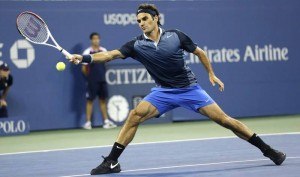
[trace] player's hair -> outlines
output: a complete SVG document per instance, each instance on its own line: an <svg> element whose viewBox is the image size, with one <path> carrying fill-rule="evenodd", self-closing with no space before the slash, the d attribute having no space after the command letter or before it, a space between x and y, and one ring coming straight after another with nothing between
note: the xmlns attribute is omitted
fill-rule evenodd
<svg viewBox="0 0 300 177"><path fill-rule="evenodd" d="M158 17L158 22L156 23L160 26L161 26L160 19L160 15L158 9L154 4L150 4L144 3L145 4L140 4L138 8L138 10L143 9L147 10L151 10L155 12L155 13ZM156 15L151 14L149 14L153 17L152 18Z"/></svg>
<svg viewBox="0 0 300 177"><path fill-rule="evenodd" d="M90 39L91 40L94 36L98 36L100 39L100 34L96 32L92 32L89 37Z"/></svg>

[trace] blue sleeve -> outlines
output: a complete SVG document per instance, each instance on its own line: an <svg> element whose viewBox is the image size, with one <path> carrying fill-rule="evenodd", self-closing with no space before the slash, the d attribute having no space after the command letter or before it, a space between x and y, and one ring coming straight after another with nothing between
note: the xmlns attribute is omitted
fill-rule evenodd
<svg viewBox="0 0 300 177"><path fill-rule="evenodd" d="M131 40L133 41L130 41L123 45L119 50L122 54L124 57L123 59L128 58L128 57L135 58L134 44L136 40Z"/></svg>
<svg viewBox="0 0 300 177"><path fill-rule="evenodd" d="M175 30L175 31L179 38L181 45L182 49L183 49L188 52L191 53L192 53L196 50L197 46L192 40L191 38L184 33L178 30Z"/></svg>

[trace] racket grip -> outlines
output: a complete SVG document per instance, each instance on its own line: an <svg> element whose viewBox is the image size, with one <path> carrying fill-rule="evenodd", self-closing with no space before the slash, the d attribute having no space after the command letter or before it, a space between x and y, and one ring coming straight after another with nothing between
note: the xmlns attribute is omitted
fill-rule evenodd
<svg viewBox="0 0 300 177"><path fill-rule="evenodd" d="M61 52L61 53L67 57L69 59L70 59L74 56L72 55L68 52L66 50L62 49Z"/></svg>

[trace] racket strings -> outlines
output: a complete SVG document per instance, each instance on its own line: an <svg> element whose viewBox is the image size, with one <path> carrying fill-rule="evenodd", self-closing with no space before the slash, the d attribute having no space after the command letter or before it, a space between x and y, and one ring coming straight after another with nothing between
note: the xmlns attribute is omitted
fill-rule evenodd
<svg viewBox="0 0 300 177"><path fill-rule="evenodd" d="M37 17L32 14L28 13L23 13L18 17L17 24L19 30L21 34L33 42L38 43L45 43L48 39L48 32L46 24L41 20Z"/></svg>

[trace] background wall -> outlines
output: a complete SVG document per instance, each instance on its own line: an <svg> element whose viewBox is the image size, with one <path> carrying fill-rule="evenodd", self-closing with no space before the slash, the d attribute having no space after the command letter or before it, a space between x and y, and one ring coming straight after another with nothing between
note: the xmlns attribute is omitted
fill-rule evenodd
<svg viewBox="0 0 300 177"><path fill-rule="evenodd" d="M249 1L225 0L223 1L165 1L156 3L162 14L163 28L168 29L176 28L185 32L201 47L207 51L211 59L216 73L225 83L225 92L221 93L215 88L210 86L206 72L193 55L187 55L187 62L197 76L199 83L224 109L227 113L237 117L287 114L295 114L300 113L300 74L299 70L300 62L300 52L297 45L300 38L299 24L300 8L300 2L296 0L255 0ZM35 12L44 18L57 41L70 52L81 53L89 44L88 35L95 30L102 35L102 45L108 49L118 48L127 41L140 34L134 18L134 13L140 1L119 1L115 2L103 1L73 2L69 1L57 2L50 1L40 2L18 2L0 1L0 59L9 63L15 81L8 98L9 112L11 116L24 115L28 117L32 130L71 128L80 126L84 118L85 90L85 81L80 71L80 66L68 65L64 72L57 72L55 68L56 62L65 60L58 52L51 48L30 44L23 40L16 30L15 23L16 18L19 13L27 10ZM142 66L131 58L124 61L114 61L108 64L107 79L109 83L110 97L116 96L109 100L109 108L112 118L122 120L137 101L143 96L147 94L154 85L153 81L146 73ZM160 121L183 120L203 118L199 115L180 108L165 115L163 119L152 120L155 122ZM100 113L95 113L95 125L101 125ZM117 103L120 108L114 107Z"/></svg>

